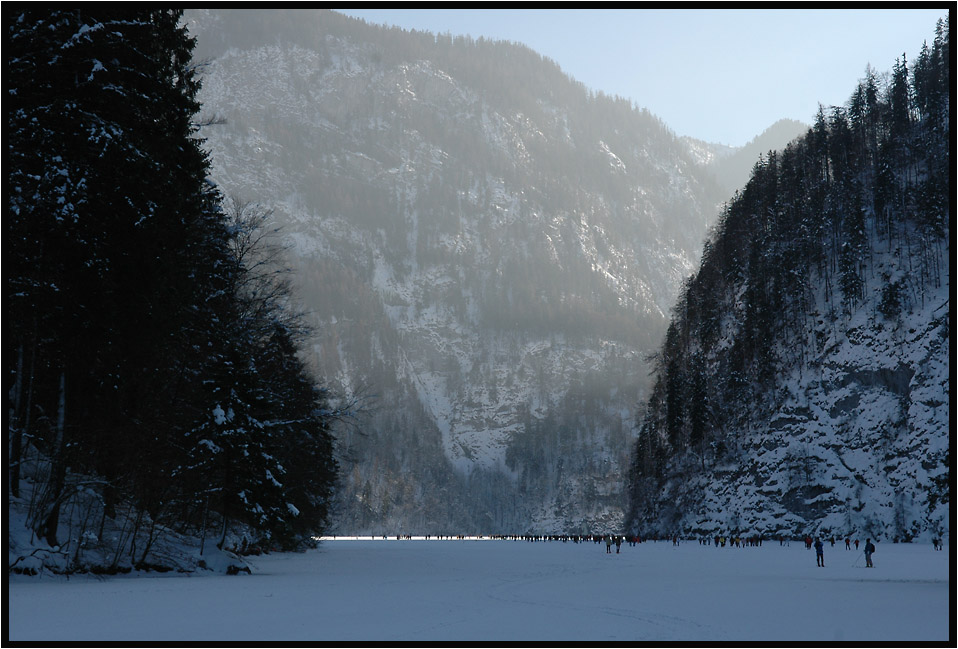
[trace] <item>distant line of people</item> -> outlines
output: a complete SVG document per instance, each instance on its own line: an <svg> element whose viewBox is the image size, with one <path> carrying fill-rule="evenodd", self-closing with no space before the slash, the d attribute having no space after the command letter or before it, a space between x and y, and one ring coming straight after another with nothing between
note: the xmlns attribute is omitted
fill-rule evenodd
<svg viewBox="0 0 958 649"><path fill-rule="evenodd" d="M714 542L714 547L760 547L764 541L762 535L756 535L745 537L734 535L725 536L717 534L714 538L710 537L703 537L698 541L703 545L710 545Z"/></svg>
<svg viewBox="0 0 958 649"><path fill-rule="evenodd" d="M536 542L564 542L605 544L607 554L611 554L614 545L616 554L620 553L622 544L627 543L632 547L644 541L639 535L620 535L607 533L605 534L561 534L545 535L525 534L503 535L426 535L415 538L443 540L485 539ZM764 539L762 534L747 536L718 534L713 537L708 535L695 537L700 545L720 547L761 547ZM802 539L807 550L815 549L817 567L825 567L824 554L825 538L806 535ZM872 556L876 550L875 544L867 538L863 550L866 567L874 567ZM684 538L677 534L671 534L661 537L653 535L644 540L649 541L667 540L677 547ZM844 538L845 550L850 552L853 544L856 551L860 548L860 540L849 535ZM937 551L942 550L942 539L935 536L932 540L933 548ZM778 535L779 546L789 546L790 537L783 535ZM395 540L414 539L413 535L395 535ZM833 548L837 540L832 535L826 540ZM371 539L381 538L386 541L389 537L385 535L379 537L372 535Z"/></svg>

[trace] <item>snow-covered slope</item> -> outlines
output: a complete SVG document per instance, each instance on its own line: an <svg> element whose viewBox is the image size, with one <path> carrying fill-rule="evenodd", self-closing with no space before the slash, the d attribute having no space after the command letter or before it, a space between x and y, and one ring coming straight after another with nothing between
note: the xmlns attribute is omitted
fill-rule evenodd
<svg viewBox="0 0 958 649"><path fill-rule="evenodd" d="M702 265L680 296L657 361L655 382L642 417L631 468L630 529L661 533L861 536L906 541L944 536L950 528L950 387L952 168L950 163L948 34L940 22L933 48L926 48L910 69L900 60L884 85L872 71L853 92L847 106L819 112L812 130L756 164L749 182L728 205L704 248Z"/></svg>
<svg viewBox="0 0 958 649"><path fill-rule="evenodd" d="M780 375L768 414L741 433L740 455L749 461L730 461L707 474L672 485L661 494L664 501L698 503L699 510L686 514L683 524L698 530L742 530L802 534L844 535L855 531L884 539L941 537L950 527L947 503L932 499L936 480L948 479L948 468L944 461L950 447L949 417L950 371L950 280L944 267L937 287L893 320L879 313L880 291L874 291L852 314L831 320L823 316L813 331L819 342L818 352ZM874 251L875 277L902 275L905 270L898 254ZM818 297L821 314L828 312L822 289ZM791 357L782 344L781 357Z"/></svg>
<svg viewBox="0 0 958 649"><path fill-rule="evenodd" d="M218 183L226 193L272 207L290 242L304 302L317 328L311 351L317 370L339 391L375 397L357 429L339 432L344 471L340 523L344 530L496 531L613 529L621 522L623 473L631 437L632 410L647 384L643 357L660 339L671 302L698 259L702 237L722 197L712 180L658 119L622 100L591 96L550 62L517 45L380 29L330 12L275 12L267 34L244 12L186 12L201 54L210 55L201 96L206 114L224 117L227 123L204 128Z"/></svg>

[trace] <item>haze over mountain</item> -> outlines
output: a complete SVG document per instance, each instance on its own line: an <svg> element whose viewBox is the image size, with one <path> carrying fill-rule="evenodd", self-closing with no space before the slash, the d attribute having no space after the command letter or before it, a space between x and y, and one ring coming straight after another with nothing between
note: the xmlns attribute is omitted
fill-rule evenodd
<svg viewBox="0 0 958 649"><path fill-rule="evenodd" d="M781 151L789 142L808 131L808 125L795 120L781 119L770 126L742 147L733 147L726 145L708 143L694 138L686 137L682 138L690 148L713 173L725 193L731 196L737 190L744 188L759 157L765 155L770 151Z"/></svg>
<svg viewBox="0 0 958 649"><path fill-rule="evenodd" d="M290 253L301 280L299 292L317 327L311 358L320 373L347 395L363 388L376 399L357 429L340 434L343 472L339 529L353 531L528 531L615 529L622 521L624 475L635 403L645 395L647 369L643 357L658 344L680 282L695 268L709 221L716 217L725 194L687 146L654 116L622 99L593 94L552 63L521 45L383 28L325 11L270 11L268 16L233 10L186 12L201 58L209 58L201 96L207 114L224 116L226 123L205 129L216 179L225 191L270 207L294 246Z"/></svg>

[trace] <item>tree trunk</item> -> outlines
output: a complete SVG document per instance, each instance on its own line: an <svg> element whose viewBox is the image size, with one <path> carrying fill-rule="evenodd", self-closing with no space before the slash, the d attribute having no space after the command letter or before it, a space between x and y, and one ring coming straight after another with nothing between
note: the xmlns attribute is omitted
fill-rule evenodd
<svg viewBox="0 0 958 649"><path fill-rule="evenodd" d="M200 552L199 553L201 557L204 552L205 544L205 540L207 528L207 524L209 507L209 494L207 494L205 503L204 507L202 527L201 538Z"/></svg>
<svg viewBox="0 0 958 649"><path fill-rule="evenodd" d="M223 522L221 535L217 547L222 550L224 547L229 525L229 520L231 477L231 460L229 447L224 452L224 460L225 464L224 479L222 487L223 498L222 500L223 506L222 510Z"/></svg>
<svg viewBox="0 0 958 649"><path fill-rule="evenodd" d="M49 514L38 532L38 536L45 538L51 547L58 547L57 530L59 522L61 498L65 482L66 466L64 435L65 427L66 389L66 371L61 371L60 379L58 413L56 431L56 438L54 446L53 468L51 472L51 485L49 491L51 503Z"/></svg>
<svg viewBox="0 0 958 649"><path fill-rule="evenodd" d="M36 351L35 343L31 343L29 358L29 373L24 377L24 368L26 351L25 346L22 342L18 350L17 373L15 384L15 393L14 408L11 419L10 477L11 494L18 498L20 494L19 485L22 468L23 452L23 435L25 431L29 430L31 414Z"/></svg>
<svg viewBox="0 0 958 649"><path fill-rule="evenodd" d="M19 498L20 465L21 457L22 430L20 421L24 379L23 375L24 353L23 345L21 342L18 351L16 376L14 384L14 401L9 423L11 432L10 461L9 467L10 471L9 483L11 495L15 498Z"/></svg>

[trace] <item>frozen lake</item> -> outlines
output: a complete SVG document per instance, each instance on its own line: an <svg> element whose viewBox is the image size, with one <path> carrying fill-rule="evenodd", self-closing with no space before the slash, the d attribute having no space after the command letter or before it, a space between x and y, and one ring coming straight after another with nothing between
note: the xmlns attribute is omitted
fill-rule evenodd
<svg viewBox="0 0 958 649"><path fill-rule="evenodd" d="M785 548L768 542L759 548L717 548L688 541L676 548L669 542L647 542L607 555L604 544L477 540L390 540L331 540L311 552L253 557L253 575L74 577L69 579L8 576L9 641L214 641L218 642L453 641L798 641L922 642L950 640L950 546L936 553L929 544L878 544L874 569L866 569L860 552L826 544L824 569L816 566L814 551L795 541Z"/></svg>

